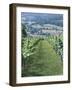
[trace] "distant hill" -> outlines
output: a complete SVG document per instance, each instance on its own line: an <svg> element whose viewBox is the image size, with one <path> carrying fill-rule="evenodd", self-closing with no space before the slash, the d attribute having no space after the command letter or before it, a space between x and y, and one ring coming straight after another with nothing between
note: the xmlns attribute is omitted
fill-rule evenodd
<svg viewBox="0 0 72 90"><path fill-rule="evenodd" d="M46 24L51 24L63 27L63 15L61 14L55 14L41 13L32 13L26 12L22 12L21 15L21 19L22 23L29 23L30 24L37 23L41 25Z"/></svg>

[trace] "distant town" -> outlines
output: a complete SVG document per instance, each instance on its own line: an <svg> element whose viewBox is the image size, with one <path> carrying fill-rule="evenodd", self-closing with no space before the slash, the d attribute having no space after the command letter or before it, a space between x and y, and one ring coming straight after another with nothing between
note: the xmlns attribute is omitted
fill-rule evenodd
<svg viewBox="0 0 72 90"><path fill-rule="evenodd" d="M31 25L33 24L29 25L26 23L25 25L27 29L27 31L26 32L28 36L34 36L34 37L38 36L41 37L39 36L43 37L42 36L55 35L61 35L63 32L63 27L49 24L39 25L40 24L35 24Z"/></svg>

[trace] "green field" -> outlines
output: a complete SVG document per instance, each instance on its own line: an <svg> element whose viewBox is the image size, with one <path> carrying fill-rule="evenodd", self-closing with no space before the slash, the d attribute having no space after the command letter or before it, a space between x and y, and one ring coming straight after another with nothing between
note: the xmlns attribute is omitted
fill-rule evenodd
<svg viewBox="0 0 72 90"><path fill-rule="evenodd" d="M22 71L21 75L22 77L27 76L46 76L51 75L49 76L54 75L59 75L63 74L63 61L62 61L60 56L55 50L53 47L52 43L50 43L50 37L48 41L48 39L38 39L38 42L37 40L33 38L34 39L29 39L28 37L28 41L23 39L22 42ZM25 52L26 50L26 54Z"/></svg>

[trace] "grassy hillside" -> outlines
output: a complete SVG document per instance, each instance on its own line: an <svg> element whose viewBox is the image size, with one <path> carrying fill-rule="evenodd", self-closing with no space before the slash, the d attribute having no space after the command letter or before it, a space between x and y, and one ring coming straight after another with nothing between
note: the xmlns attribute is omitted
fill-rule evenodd
<svg viewBox="0 0 72 90"><path fill-rule="evenodd" d="M44 76L53 75L59 75L63 74L63 65L60 57L55 51L51 45L48 41L49 40L42 39L44 40L40 40L36 45L35 53L32 55L31 55L25 59L23 57L22 62L22 64L23 62L25 66L22 66L22 76L39 76L46 75Z"/></svg>

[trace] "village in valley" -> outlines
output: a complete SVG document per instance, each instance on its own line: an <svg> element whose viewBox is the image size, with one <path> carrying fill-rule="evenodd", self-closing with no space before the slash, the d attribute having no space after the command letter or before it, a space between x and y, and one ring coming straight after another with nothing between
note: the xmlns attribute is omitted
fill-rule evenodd
<svg viewBox="0 0 72 90"><path fill-rule="evenodd" d="M39 37L46 37L50 35L61 35L63 32L63 27L58 26L49 24L45 24L41 25L37 24L34 23L29 25L26 23L26 28L27 26L28 30L27 32L28 36Z"/></svg>

